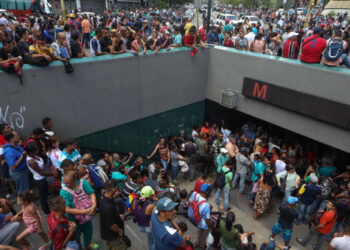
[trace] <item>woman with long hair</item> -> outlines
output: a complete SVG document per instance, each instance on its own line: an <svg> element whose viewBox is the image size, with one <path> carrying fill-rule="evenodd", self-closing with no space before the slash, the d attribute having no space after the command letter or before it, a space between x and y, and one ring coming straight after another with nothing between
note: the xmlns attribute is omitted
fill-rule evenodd
<svg viewBox="0 0 350 250"><path fill-rule="evenodd" d="M258 219L260 215L264 213L267 209L270 201L271 195L271 191L274 185L273 174L267 171L265 171L261 180L260 181L259 185L254 202L254 214L253 218L256 220Z"/></svg>
<svg viewBox="0 0 350 250"><path fill-rule="evenodd" d="M266 45L264 39L263 40L264 35L262 33L258 33L255 37L255 39L251 42L250 47L250 51L258 53L264 54L266 49Z"/></svg>
<svg viewBox="0 0 350 250"><path fill-rule="evenodd" d="M222 235L220 239L221 245L221 250L233 250L237 248L237 234L233 225L235 221L235 215L233 212L229 212L228 214L227 212L226 218L225 220L221 220L219 226L221 234Z"/></svg>

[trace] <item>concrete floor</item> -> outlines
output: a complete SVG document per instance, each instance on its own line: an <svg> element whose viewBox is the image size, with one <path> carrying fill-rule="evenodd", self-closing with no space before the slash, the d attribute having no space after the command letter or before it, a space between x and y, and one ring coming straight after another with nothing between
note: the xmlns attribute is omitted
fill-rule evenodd
<svg viewBox="0 0 350 250"><path fill-rule="evenodd" d="M258 247L259 250L261 244L267 239L271 233L271 229L276 221L278 208L280 204L281 199L277 198L273 199L267 212L256 221L252 218L253 212L253 206L248 203L247 194L239 195L237 189L231 191L230 197L231 211L235 213L236 217L236 221L235 224L241 224L246 232L254 232L253 241ZM132 242L132 247L129 249L137 249L135 250L147 249L147 238L146 234L140 232L136 224L131 219L125 222L125 229L126 233ZM292 239L292 249L297 250L312 249L312 244L315 243L316 239L312 239L310 243L304 248L295 241L295 237L304 237L308 234L308 229L306 225L300 225L298 226L294 226L294 231ZM100 237L100 232L99 215L98 213L93 221L94 227L93 242L99 244L101 249L106 249L106 246L104 242ZM191 236L191 240L194 240L197 229L184 217L178 215L177 220L186 222L189 229L187 233ZM38 249L43 243L40 237L36 233L27 238L33 246L33 249ZM182 175L180 174L179 179L180 185L180 189L185 188L189 191L193 189L195 182L186 181L182 179ZM214 211L218 210L214 203L215 195L215 189L209 201L214 207ZM42 216L43 226L47 233L46 217ZM283 244L283 240L280 236L276 236L276 241L281 244ZM322 249L327 249L329 243L324 241ZM24 228L23 222L18 233L20 233ZM20 246L16 243L14 241L12 245L20 248ZM38 209L40 207L39 202L37 202ZM14 207L19 210L18 205ZM221 203L223 206L223 200L221 199Z"/></svg>

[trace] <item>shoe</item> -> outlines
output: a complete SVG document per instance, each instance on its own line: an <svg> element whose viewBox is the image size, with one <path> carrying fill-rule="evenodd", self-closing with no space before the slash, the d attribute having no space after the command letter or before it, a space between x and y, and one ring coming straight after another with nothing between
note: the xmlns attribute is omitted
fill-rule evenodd
<svg viewBox="0 0 350 250"><path fill-rule="evenodd" d="M282 249L284 250L288 250L292 247L289 246L286 246Z"/></svg>
<svg viewBox="0 0 350 250"><path fill-rule="evenodd" d="M5 198L8 200L12 198L13 195L12 195L8 193L9 194L6 194Z"/></svg>
<svg viewBox="0 0 350 250"><path fill-rule="evenodd" d="M274 241L274 239L271 235L269 238L269 241Z"/></svg>
<svg viewBox="0 0 350 250"><path fill-rule="evenodd" d="M224 211L230 211L231 209L231 207L226 208L228 209L224 209Z"/></svg>
<svg viewBox="0 0 350 250"><path fill-rule="evenodd" d="M305 245L302 241L302 239L298 238L296 238L296 241L303 246L305 246Z"/></svg>
<svg viewBox="0 0 350 250"><path fill-rule="evenodd" d="M99 249L99 245L95 243L92 243L92 241L88 247L89 249L94 250L98 250Z"/></svg>

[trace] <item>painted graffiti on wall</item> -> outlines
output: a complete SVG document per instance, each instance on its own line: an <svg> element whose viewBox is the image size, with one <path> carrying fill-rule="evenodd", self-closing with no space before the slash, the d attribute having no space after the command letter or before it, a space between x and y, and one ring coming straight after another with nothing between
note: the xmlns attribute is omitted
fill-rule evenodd
<svg viewBox="0 0 350 250"><path fill-rule="evenodd" d="M12 110L10 105L6 105L4 106L0 106L0 122L3 123L3 122L8 124L11 128L16 129L23 129L24 127L24 119L23 114L26 110L26 108L25 106L21 106L20 105L19 110L13 109Z"/></svg>

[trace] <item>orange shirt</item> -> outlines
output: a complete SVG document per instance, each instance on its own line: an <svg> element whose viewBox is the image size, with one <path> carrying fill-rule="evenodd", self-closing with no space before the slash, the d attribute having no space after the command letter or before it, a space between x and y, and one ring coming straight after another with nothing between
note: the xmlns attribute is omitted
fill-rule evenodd
<svg viewBox="0 0 350 250"><path fill-rule="evenodd" d="M85 33L90 33L91 26L90 22L86 19L84 19L81 24L82 26L82 32Z"/></svg>
<svg viewBox="0 0 350 250"><path fill-rule="evenodd" d="M324 227L317 229L321 234L325 235L329 233L330 233L331 229L332 229L337 217L335 211L326 211L322 216L320 219L320 223L324 225Z"/></svg>

